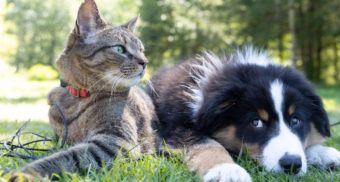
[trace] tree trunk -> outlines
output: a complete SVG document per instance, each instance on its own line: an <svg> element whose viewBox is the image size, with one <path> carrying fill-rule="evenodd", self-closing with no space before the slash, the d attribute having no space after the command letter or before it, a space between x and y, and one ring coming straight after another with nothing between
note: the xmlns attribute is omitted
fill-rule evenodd
<svg viewBox="0 0 340 182"><path fill-rule="evenodd" d="M289 0L289 7L288 16L289 28L291 36L291 65L295 67L296 67L297 55L297 41L296 37L295 20L295 11L294 0Z"/></svg>
<svg viewBox="0 0 340 182"><path fill-rule="evenodd" d="M339 69L338 64L339 60L338 49L337 42L334 42L333 47L334 58L333 62L334 70L334 78L336 82L340 80Z"/></svg>
<svg viewBox="0 0 340 182"><path fill-rule="evenodd" d="M315 73L315 77L316 81L320 82L322 77L321 73L322 67L322 35L320 34L319 33L317 39L316 52L316 56L315 60L316 58Z"/></svg>
<svg viewBox="0 0 340 182"><path fill-rule="evenodd" d="M56 43L57 39L56 41L56 36L54 32L51 32L51 37L53 37L50 44L49 49L49 54L50 52L49 56L48 65L53 66L54 68L55 56L55 51Z"/></svg>
<svg viewBox="0 0 340 182"><path fill-rule="evenodd" d="M311 40L307 40L307 47L306 62L307 62L306 64L307 68L306 73L308 78L311 80L315 81L315 76L314 67L315 69L314 60L315 60L314 57L314 50L313 41Z"/></svg>
<svg viewBox="0 0 340 182"><path fill-rule="evenodd" d="M283 55L284 47L283 42L284 30L284 26L285 26L282 19L282 4L281 0L275 0L275 21L277 21L278 27L279 27L277 33L277 45L279 61L282 62L284 58Z"/></svg>
<svg viewBox="0 0 340 182"><path fill-rule="evenodd" d="M281 62L282 62L284 58L283 53L284 49L283 40L283 36L282 34L278 36L278 54L280 61ZM295 65L291 65L294 66L295 68Z"/></svg>

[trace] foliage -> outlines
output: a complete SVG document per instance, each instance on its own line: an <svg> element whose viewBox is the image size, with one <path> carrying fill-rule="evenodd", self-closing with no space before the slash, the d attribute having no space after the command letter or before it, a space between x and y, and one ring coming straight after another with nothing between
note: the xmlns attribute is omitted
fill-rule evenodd
<svg viewBox="0 0 340 182"><path fill-rule="evenodd" d="M48 66L40 64L36 64L29 69L28 74L28 78L31 80L41 81L48 80L53 80L57 79L59 75L57 71L50 66Z"/></svg>
<svg viewBox="0 0 340 182"><path fill-rule="evenodd" d="M142 31L142 36L145 40L146 45L149 45L149 55L155 65L162 64L164 60L173 59L185 58L206 49L216 52L226 51L239 45L252 44L269 49L274 56L281 62L289 62L298 68L304 71L307 77L313 81L334 82L339 80L339 48L340 39L339 16L340 1L306 0L292 0L290 5L287 1L279 0L270 1L264 0L208 0L170 1L144 0L140 10L143 19L146 23ZM294 19L289 19L288 15L291 10L294 14ZM289 26L290 23L294 25L293 30ZM294 41L292 36L293 32L296 37Z"/></svg>
<svg viewBox="0 0 340 182"><path fill-rule="evenodd" d="M198 54L207 49L216 53L228 51L230 46L235 45L236 40L228 25L232 23L232 19L223 18L229 14L229 12L224 10L222 15L222 9L218 9L222 1L205 0L187 1L174 1L166 0L162 1L154 0L143 0L142 6L140 8L141 17L144 23L142 28L141 35L146 47L147 55L151 60L151 64L157 66L167 64L172 64L178 60L187 58Z"/></svg>
<svg viewBox="0 0 340 182"><path fill-rule="evenodd" d="M28 68L33 65L39 63L53 65L55 59L58 53L57 50L59 50L62 46L68 31L70 31L68 26L70 21L69 10L67 7L66 0L56 1L25 0L8 0L7 2L10 9L6 16L6 20L14 22L16 26L7 31L9 31L17 36L18 42L18 46L16 54L12 61L17 69L24 68Z"/></svg>
<svg viewBox="0 0 340 182"><path fill-rule="evenodd" d="M220 54L227 53L238 46L246 44L252 44L269 49L277 61L284 63L290 63L305 72L306 76L311 80L330 83L334 83L340 79L340 52L339 48L340 40L339 15L340 1L322 0L277 0L271 1L261 0L138 0L102 0L97 2L104 19L116 25L121 24L139 13L142 20L137 33L145 44L146 50L146 55L149 59L151 68L155 68L165 65L171 65L182 59L190 58L205 50L210 50ZM5 28L17 38L18 45L15 56L11 60L17 69L28 68L37 63L52 65L57 55L61 50L64 41L73 27L79 5L84 0L69 1L7 0L5 14L7 22Z"/></svg>
<svg viewBox="0 0 340 182"><path fill-rule="evenodd" d="M313 81L327 81L333 77L335 81L339 79L339 60L338 56L339 52L338 48L340 37L339 18L334 18L340 16L339 11L340 1L318 0L292 0L290 6L287 1L277 0L272 1L260 0L235 0L241 8L235 13L239 16L239 22L243 22L243 26L239 34L240 37L246 36L250 37L250 41L256 44L275 50L280 60L289 59L294 55L290 50L292 45L292 33L296 33L296 46L295 51L297 59L293 64L305 72L306 76ZM295 18L290 20L287 15L291 9L295 13ZM289 30L289 22L295 25L295 30ZM289 36L289 44L285 43L287 35ZM333 70L331 75L328 70L331 66ZM327 55L330 50L332 53Z"/></svg>

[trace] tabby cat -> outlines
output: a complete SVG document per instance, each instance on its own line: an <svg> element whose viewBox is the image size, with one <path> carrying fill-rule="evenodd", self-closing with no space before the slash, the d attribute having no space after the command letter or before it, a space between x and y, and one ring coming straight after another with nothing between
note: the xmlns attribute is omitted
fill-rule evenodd
<svg viewBox="0 0 340 182"><path fill-rule="evenodd" d="M50 91L48 99L50 107L49 114L50 122L59 138L64 135L63 117L59 110L61 110L68 122L68 141L75 144L69 148L33 162L24 167L21 173L13 174L12 181L18 180L18 176L23 176L28 179L50 176L54 173L59 173L63 171L74 172L89 168L100 169L104 164L108 164L118 155L137 157L143 153L153 152L154 140L150 122L155 119L153 104L148 96L142 89L135 85L139 82L144 73L147 62L143 52L144 48L142 43L133 33L138 17L131 20L127 23L120 26L112 26L104 22L101 18L94 0L85 0L79 9L75 28L69 36L66 48L57 61L57 66L64 84Z"/></svg>

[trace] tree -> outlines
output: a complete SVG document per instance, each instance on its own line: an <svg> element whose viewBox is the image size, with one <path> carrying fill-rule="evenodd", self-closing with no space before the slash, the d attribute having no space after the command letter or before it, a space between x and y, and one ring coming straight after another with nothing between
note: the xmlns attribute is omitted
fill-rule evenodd
<svg viewBox="0 0 340 182"><path fill-rule="evenodd" d="M337 46L333 46L339 36L339 19L334 17L339 17L339 1L321 0L292 0L288 1L276 0L272 1L258 0L234 0L238 3L238 7L242 7L237 14L240 14L239 18L239 22L243 22L243 26L239 34L240 37L248 37L251 42L261 46L267 47L271 50L279 52L278 56L281 60L291 58L292 64L303 70L307 77L312 80L317 82L321 82L329 79L326 74L330 67L334 68L335 75L338 69L337 62ZM289 42L291 46L281 46L285 43L283 39L288 34L290 38ZM280 56L284 52L288 51L290 56ZM275 41L278 45L276 48L270 45ZM333 55L326 54L330 49L333 50ZM329 64L333 60L333 64Z"/></svg>
<svg viewBox="0 0 340 182"><path fill-rule="evenodd" d="M209 0L190 0L186 1L154 0L143 0L140 9L141 17L143 21L143 25L141 35L147 50L147 57L149 57L152 65L157 67L163 64L172 64L180 60L186 59L201 53L205 50L208 50L216 52L223 52L231 47L231 44L235 42L233 33L231 33L232 28L229 27L230 20L234 20L232 19L230 11L225 11L221 1Z"/></svg>
<svg viewBox="0 0 340 182"><path fill-rule="evenodd" d="M40 63L49 65L53 65L53 64L58 52L62 49L65 39L70 28L70 13L65 0L55 1L27 0L7 0L7 4L10 8L9 12L5 15L6 20L14 23L15 24L14 28L7 30L11 33L16 35L18 43L18 47L14 57L11 63L14 64L17 70L24 68L28 68L35 64Z"/></svg>
<svg viewBox="0 0 340 182"><path fill-rule="evenodd" d="M141 29L141 37L146 49L146 54L149 59L151 66L159 66L163 64L165 60L165 56L166 52L175 48L173 43L175 31L174 26L175 28L175 23L173 19L173 8L168 1L148 0L143 0L140 8L141 18L143 21L143 25Z"/></svg>
<svg viewBox="0 0 340 182"><path fill-rule="evenodd" d="M31 0L7 0L6 2L9 9L8 13L5 15L6 21L12 22L15 26L8 29L8 31L17 37L18 47L14 57L10 62L15 66L17 70L24 68L28 68L37 63L49 65L54 65L54 62L63 47L69 33L75 25L75 18L80 4L84 0L71 1L65 0L53 1ZM103 0L98 2L103 17L110 23L116 24L118 25L127 22L131 18L138 15L138 4L136 0L117 0L113 2L110 0Z"/></svg>
<svg viewBox="0 0 340 182"><path fill-rule="evenodd" d="M292 66L296 67L297 57L297 46L296 33L295 22L296 24L295 17L295 5L294 0L289 0L288 20L289 24L289 29L291 36L291 62Z"/></svg>

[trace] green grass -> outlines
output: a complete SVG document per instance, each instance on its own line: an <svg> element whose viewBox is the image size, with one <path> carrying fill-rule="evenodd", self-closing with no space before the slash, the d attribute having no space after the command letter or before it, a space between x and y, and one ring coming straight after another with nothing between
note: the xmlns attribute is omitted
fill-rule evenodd
<svg viewBox="0 0 340 182"><path fill-rule="evenodd" d="M0 90L0 139L6 138L10 136L28 119L32 121L26 129L26 131L31 131L52 137L54 136L51 128L48 123L46 98L47 94L54 86L58 85L57 81L38 82L26 80L23 76L12 76L10 77L4 77L0 78L0 84L6 86ZM98 172L91 170L86 171L81 174L67 174L65 173L61 175L61 181L159 181L200 181L199 177L194 173L190 172L183 163L182 156L178 155L170 158L159 156L143 156L140 160L135 160L123 158L118 158L110 168L105 168ZM253 181L263 182L264 181L315 181L340 181L340 170L330 171L324 171L310 167L307 174L301 178L293 177L289 175L269 173L250 159L245 156L241 156L237 160L252 176ZM331 124L340 120L340 86L318 86L317 92L322 96L325 106L330 118ZM7 170L12 170L19 169L31 161L4 157L0 157L0 174ZM340 149L340 125L332 128L333 136L326 141L326 144ZM55 143L43 145L39 145L39 147L56 147ZM29 141L34 138L26 136L23 140ZM0 181L8 179L6 174ZM44 153L35 153L39 155L47 155Z"/></svg>

